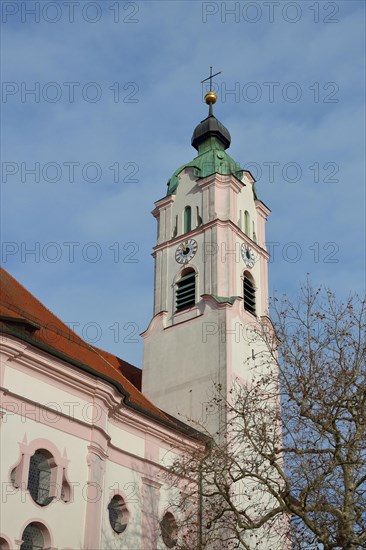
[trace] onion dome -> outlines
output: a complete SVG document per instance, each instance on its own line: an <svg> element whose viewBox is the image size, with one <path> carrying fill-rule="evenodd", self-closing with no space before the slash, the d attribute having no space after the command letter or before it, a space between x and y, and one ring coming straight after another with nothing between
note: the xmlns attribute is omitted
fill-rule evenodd
<svg viewBox="0 0 366 550"><path fill-rule="evenodd" d="M213 114L209 114L209 116L198 124L193 133L191 143L193 147L197 150L199 149L199 145L211 137L215 137L221 142L225 149L229 148L231 142L231 138L230 134L228 130Z"/></svg>
<svg viewBox="0 0 366 550"><path fill-rule="evenodd" d="M191 142L192 146L197 150L199 150L199 145L211 137L216 137L226 150L230 146L231 138L229 131L213 114L213 104L217 102L217 97L216 93L210 90L205 96L205 101L209 106L209 114L207 118L200 122L194 130Z"/></svg>
<svg viewBox="0 0 366 550"><path fill-rule="evenodd" d="M229 148L231 141L231 137L228 129L213 115L213 105L217 99L216 93L211 90L205 96L205 101L209 106L209 111L208 116L197 125L193 133L191 142L193 147L198 151L198 155L191 161L178 168L168 181L167 195L176 193L180 178L181 172L186 168L191 168L196 178L201 179L216 173L224 176L231 175L241 181L243 177L243 170L240 165L231 158L225 150Z"/></svg>

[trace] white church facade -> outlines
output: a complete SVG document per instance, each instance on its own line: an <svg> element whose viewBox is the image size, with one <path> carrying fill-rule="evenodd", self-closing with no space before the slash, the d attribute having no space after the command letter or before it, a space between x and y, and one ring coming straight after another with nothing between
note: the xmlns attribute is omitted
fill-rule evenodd
<svg viewBox="0 0 366 550"><path fill-rule="evenodd" d="M193 449L203 444L194 431L171 418L146 399L139 390L141 371L111 355L84 342L3 270L1 276L1 433L1 525L0 534L1 550L76 549L95 550L99 549L148 550L169 548L176 539L176 524L169 504L173 496L165 479L166 468L174 457L183 450Z"/></svg>
<svg viewBox="0 0 366 550"><path fill-rule="evenodd" d="M256 196L253 176L241 168L226 152L231 140L229 132L213 114L214 93L206 96L210 114L195 129L192 140L198 156L180 168L169 179L167 195L155 203L154 215L158 224L158 239L154 249L155 277L153 318L144 334L144 354L142 371L119 358L82 340L5 271L1 271L0 351L1 355L0 396L1 486L0 550L58 550L162 550L176 547L179 542L178 517L170 504L181 487L171 487L166 480L166 472L173 459L183 453L205 448L206 439L196 427L200 424L213 434L225 420L212 413L209 407L214 383L228 393L234 380L247 378L242 357L251 357L253 344L244 337L246 331L257 319L268 315L268 255L265 245L265 223L270 210Z"/></svg>

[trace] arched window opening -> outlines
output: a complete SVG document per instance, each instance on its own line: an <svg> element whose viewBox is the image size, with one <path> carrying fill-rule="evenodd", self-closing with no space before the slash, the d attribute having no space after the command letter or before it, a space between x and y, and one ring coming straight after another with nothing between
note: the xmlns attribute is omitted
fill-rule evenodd
<svg viewBox="0 0 366 550"><path fill-rule="evenodd" d="M177 545L178 533L178 527L175 519L172 513L166 512L160 523L161 534L164 543L167 548L173 548Z"/></svg>
<svg viewBox="0 0 366 550"><path fill-rule="evenodd" d="M255 291L254 281L249 273L244 273L244 309L254 315L256 314Z"/></svg>
<svg viewBox="0 0 366 550"><path fill-rule="evenodd" d="M186 206L184 212L184 233L191 231L191 208L190 206Z"/></svg>
<svg viewBox="0 0 366 550"><path fill-rule="evenodd" d="M245 211L244 216L244 231L246 235L250 237L250 216L248 211Z"/></svg>
<svg viewBox="0 0 366 550"><path fill-rule="evenodd" d="M199 213L199 208L197 205L196 210L196 227L198 227L202 225L203 221Z"/></svg>
<svg viewBox="0 0 366 550"><path fill-rule="evenodd" d="M53 498L50 494L51 470L51 462L52 456L47 450L42 449L36 451L30 459L28 481L28 485L27 487L34 501L42 506L46 506L51 502Z"/></svg>
<svg viewBox="0 0 366 550"><path fill-rule="evenodd" d="M108 505L109 519L111 526L114 531L119 534L125 531L128 523L129 513L124 500L120 495L115 495L111 500Z"/></svg>
<svg viewBox="0 0 366 550"><path fill-rule="evenodd" d="M45 539L44 534L45 528L41 524L35 523L30 523L25 529L22 535L22 544L19 550L43 550L45 545Z"/></svg>
<svg viewBox="0 0 366 550"><path fill-rule="evenodd" d="M0 550L10 550L10 547L8 543L5 539L1 537L0 540Z"/></svg>
<svg viewBox="0 0 366 550"><path fill-rule="evenodd" d="M175 238L177 236L178 232L178 215L176 215L175 220L175 224L173 228L172 238Z"/></svg>
<svg viewBox="0 0 366 550"><path fill-rule="evenodd" d="M192 269L187 269L182 272L182 277L178 280L176 290L176 307L177 311L185 309L194 305L196 300L196 272Z"/></svg>
<svg viewBox="0 0 366 550"><path fill-rule="evenodd" d="M253 221L253 235L252 240L255 242L257 242L257 238L255 230L255 225Z"/></svg>

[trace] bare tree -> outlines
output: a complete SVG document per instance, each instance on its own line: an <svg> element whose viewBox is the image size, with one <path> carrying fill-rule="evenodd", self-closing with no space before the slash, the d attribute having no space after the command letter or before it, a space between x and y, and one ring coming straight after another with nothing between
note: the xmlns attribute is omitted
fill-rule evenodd
<svg viewBox="0 0 366 550"><path fill-rule="evenodd" d="M340 303L330 290L314 289L307 283L295 304L285 297L273 301L273 326L268 318L258 321L253 328L257 341L255 358L244 359L249 377L234 383L228 400L217 387L214 404L226 414L226 428L222 433L212 434L205 453L186 456L173 465L170 476L191 479L176 505L182 510L193 498L198 505L198 512L185 513L181 538L181 548L244 548L293 549L356 550L366 547L366 395L365 324L366 302L355 295Z"/></svg>

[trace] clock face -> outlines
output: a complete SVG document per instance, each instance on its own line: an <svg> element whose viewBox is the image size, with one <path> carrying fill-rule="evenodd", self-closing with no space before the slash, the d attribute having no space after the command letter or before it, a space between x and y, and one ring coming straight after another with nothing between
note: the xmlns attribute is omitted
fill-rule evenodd
<svg viewBox="0 0 366 550"><path fill-rule="evenodd" d="M244 243L243 243L241 247L241 252L243 260L245 264L248 268L252 268L254 266L255 262L255 257L253 249Z"/></svg>
<svg viewBox="0 0 366 550"><path fill-rule="evenodd" d="M175 257L176 261L179 263L185 264L189 262L194 256L197 250L197 242L193 239L189 239L178 246L176 250Z"/></svg>

